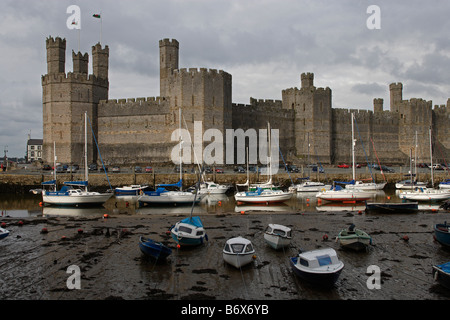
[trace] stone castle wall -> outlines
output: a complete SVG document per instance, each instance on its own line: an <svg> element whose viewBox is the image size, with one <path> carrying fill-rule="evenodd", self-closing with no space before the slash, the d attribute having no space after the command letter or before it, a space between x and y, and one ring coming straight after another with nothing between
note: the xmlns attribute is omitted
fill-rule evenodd
<svg viewBox="0 0 450 320"><path fill-rule="evenodd" d="M171 134L181 125L177 110L182 109L181 128L187 128L193 137L194 122L201 121L203 133L208 129L217 129L225 135L226 129L266 129L269 121L272 129L279 129L280 137L279 144L284 160L298 164L317 162L327 164L351 161L351 112L355 113L356 160L398 164L406 164L417 133L418 146L417 151L425 163L429 157L429 128L432 128L434 151L442 154L442 159L450 157L450 138L448 126L450 115L450 99L445 106L431 108L431 101L416 99L404 100L402 94L403 85L397 82L390 85L390 101L389 110L383 111L383 99L374 99L373 110L332 109L332 92L330 88L315 88L313 73L303 73L300 77L301 87L282 90L282 100L263 100L251 98L248 105L232 104L232 75L222 70L199 68L179 68L179 43L174 39L164 39L159 42L160 56L160 97L108 100L108 89L109 47L102 48L99 43L92 47L93 74L88 74L89 54L72 53L74 71L65 73L65 40L48 38L46 43L47 51L47 74L42 76L44 137L44 161L50 164L53 160L53 141L57 146L58 163L80 163L84 148L84 111L88 113L104 162L109 165L133 164L142 165L170 162L171 152L178 141L171 141ZM99 161L90 127L88 133L88 153L89 163Z"/></svg>

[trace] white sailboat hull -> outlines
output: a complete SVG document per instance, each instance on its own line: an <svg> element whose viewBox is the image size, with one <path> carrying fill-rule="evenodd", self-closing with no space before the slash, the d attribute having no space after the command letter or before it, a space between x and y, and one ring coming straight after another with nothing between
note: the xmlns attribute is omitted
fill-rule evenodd
<svg viewBox="0 0 450 320"><path fill-rule="evenodd" d="M259 195L247 195L246 192L240 192L235 194L235 200L239 202L252 203L271 203L282 202L290 200L294 194L281 191L278 192L262 193Z"/></svg>
<svg viewBox="0 0 450 320"><path fill-rule="evenodd" d="M82 192L77 194L65 195L48 195L43 192L43 202L47 204L56 205L84 205L88 204L92 205L97 204L103 204L114 195L111 193L106 193L102 194L97 192Z"/></svg>
<svg viewBox="0 0 450 320"><path fill-rule="evenodd" d="M320 192L316 194L316 198L329 201L363 201L368 200L374 197L375 193L366 191L355 190L347 189L341 190L331 190Z"/></svg>
<svg viewBox="0 0 450 320"><path fill-rule="evenodd" d="M402 199L418 201L439 201L443 200L450 199L450 190L442 190L428 189L422 190L418 189L420 190L403 192L398 196Z"/></svg>
<svg viewBox="0 0 450 320"><path fill-rule="evenodd" d="M368 182L368 183L361 182L357 182L354 184L349 184L344 187L347 189L357 189L365 191L372 190L381 190L385 187L386 183L385 182L381 183L372 183Z"/></svg>
<svg viewBox="0 0 450 320"><path fill-rule="evenodd" d="M170 191L159 194L161 195L145 195L147 194L141 195L137 200L144 203L163 204L191 204L195 201L196 203L201 201L204 195L200 194L195 195L195 194L190 192L176 191Z"/></svg>

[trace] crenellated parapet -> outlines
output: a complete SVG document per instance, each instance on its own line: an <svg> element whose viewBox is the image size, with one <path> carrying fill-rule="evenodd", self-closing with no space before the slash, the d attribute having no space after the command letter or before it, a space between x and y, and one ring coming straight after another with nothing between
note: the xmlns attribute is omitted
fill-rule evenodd
<svg viewBox="0 0 450 320"><path fill-rule="evenodd" d="M41 81L43 86L50 84L58 83L65 84L73 83L77 83L85 85L92 85L104 87L108 87L108 80L98 78L92 74L88 74L76 73L68 72L67 74L63 73L55 74L46 74L41 77Z"/></svg>
<svg viewBox="0 0 450 320"><path fill-rule="evenodd" d="M150 115L159 114L165 114L170 112L168 99L164 97L142 97L140 98L116 99L102 100L99 102L98 117L136 116Z"/></svg>

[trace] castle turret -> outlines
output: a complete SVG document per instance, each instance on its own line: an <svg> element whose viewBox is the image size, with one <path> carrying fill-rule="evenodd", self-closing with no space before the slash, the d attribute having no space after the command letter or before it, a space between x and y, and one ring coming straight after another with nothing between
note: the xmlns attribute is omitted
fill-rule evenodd
<svg viewBox="0 0 450 320"><path fill-rule="evenodd" d="M384 100L381 98L375 98L373 99L374 113L379 113L383 112L383 104Z"/></svg>
<svg viewBox="0 0 450 320"><path fill-rule="evenodd" d="M62 39L59 37L54 38L50 37L46 39L47 59L47 73L52 74L65 73L65 57L66 43L66 39Z"/></svg>
<svg viewBox="0 0 450 320"><path fill-rule="evenodd" d="M172 74L173 70L178 69L179 53L179 42L174 39L170 40L168 39L164 39L159 41L160 55L160 97L170 96L169 89L169 76Z"/></svg>
<svg viewBox="0 0 450 320"><path fill-rule="evenodd" d="M393 112L398 112L399 110L399 105L402 101L402 83L393 83L389 85L390 93L390 111Z"/></svg>
<svg viewBox="0 0 450 320"><path fill-rule="evenodd" d="M302 73L301 76L301 88L307 88L314 87L314 74L312 73Z"/></svg>
<svg viewBox="0 0 450 320"><path fill-rule="evenodd" d="M73 68L73 73L77 73L86 74L88 73L88 65L89 57L87 53L83 55L79 52L75 54L74 50L73 52L72 50Z"/></svg>
<svg viewBox="0 0 450 320"><path fill-rule="evenodd" d="M103 50L100 43L98 43L94 46L92 46L93 69L93 75L99 79L103 79L106 80L108 79L109 55L109 48L107 45Z"/></svg>

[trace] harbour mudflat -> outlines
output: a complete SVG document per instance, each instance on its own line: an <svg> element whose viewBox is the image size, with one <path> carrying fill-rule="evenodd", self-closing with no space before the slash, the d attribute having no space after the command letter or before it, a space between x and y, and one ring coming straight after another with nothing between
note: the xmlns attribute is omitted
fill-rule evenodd
<svg viewBox="0 0 450 320"><path fill-rule="evenodd" d="M449 211L422 211L416 214L383 215L367 214L355 211L333 212L297 212L288 213L236 213L206 214L201 217L209 238L205 245L189 249L179 248L166 232L172 225L187 215L153 215L121 214L104 218L103 215L12 218L3 217L0 222L5 222L10 235L0 242L0 300L89 300L117 299L134 300L195 300L199 299L216 300L292 300L297 299L320 300L389 300L393 299L406 300L414 299L449 300L450 292L433 281L432 265L450 261L450 250L444 248L433 239L433 225L450 219ZM303 282L294 275L289 264L289 258L298 254L299 250L310 250L324 247L334 247L345 266L334 288L330 290L319 289ZM240 235L252 241L256 251L256 260L239 270L223 262L222 250L226 240ZM366 252L358 252L343 250L334 240L339 231L352 224L372 235L373 243ZM292 244L284 250L275 251L264 242L263 233L269 222L292 227ZM173 252L165 261L156 263L145 258L139 250L138 242L141 235L162 242L172 248ZM380 289L370 289L376 275L369 266L379 266ZM78 268L80 289L69 289L76 280L72 265ZM41 233L44 227L49 233Z"/></svg>

